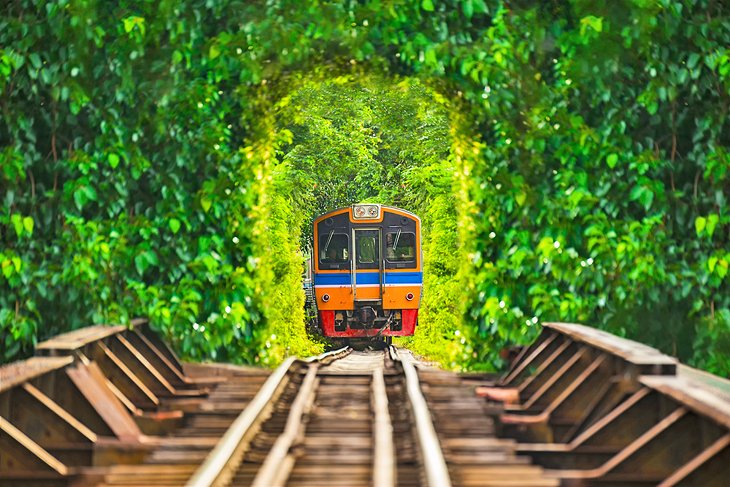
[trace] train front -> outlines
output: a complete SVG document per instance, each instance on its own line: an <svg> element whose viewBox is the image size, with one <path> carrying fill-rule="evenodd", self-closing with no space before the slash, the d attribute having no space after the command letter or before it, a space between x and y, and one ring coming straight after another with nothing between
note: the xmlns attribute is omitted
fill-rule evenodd
<svg viewBox="0 0 730 487"><path fill-rule="evenodd" d="M324 335L331 337L413 336L417 322L422 286L422 263L420 233L420 219L415 215L402 209L372 204L363 204L336 210L318 217L314 223L314 248L313 257L315 298L320 326Z"/></svg>

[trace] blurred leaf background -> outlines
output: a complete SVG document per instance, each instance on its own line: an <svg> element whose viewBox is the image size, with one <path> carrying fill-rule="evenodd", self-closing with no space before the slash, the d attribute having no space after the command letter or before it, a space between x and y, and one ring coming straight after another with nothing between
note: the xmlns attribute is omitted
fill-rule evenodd
<svg viewBox="0 0 730 487"><path fill-rule="evenodd" d="M37 340L95 322L127 322L132 316L146 315L184 357L274 365L289 353L312 354L323 346L305 335L300 279L311 217L319 212L360 201L397 204L423 217L426 289L418 334L407 345L455 369L500 367L499 349L533 339L545 320L579 321L651 344L692 364L727 376L730 372L729 214L730 176L730 12L726 3L713 0L526 1L516 0L233 1L179 0L102 2L97 0L10 0L0 10L0 360L9 361L29 354Z"/></svg>

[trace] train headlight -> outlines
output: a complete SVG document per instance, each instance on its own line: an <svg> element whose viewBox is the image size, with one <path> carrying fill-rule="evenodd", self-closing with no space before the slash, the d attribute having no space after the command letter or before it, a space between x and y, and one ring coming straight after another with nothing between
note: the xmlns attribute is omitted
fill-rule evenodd
<svg viewBox="0 0 730 487"><path fill-rule="evenodd" d="M353 205L353 215L354 219L377 219L380 215L380 206L373 204L365 204L361 205Z"/></svg>
<svg viewBox="0 0 730 487"><path fill-rule="evenodd" d="M414 294L410 292L406 294L406 298L409 302L410 301L414 299Z"/></svg>
<svg viewBox="0 0 730 487"><path fill-rule="evenodd" d="M322 301L326 303L327 302L330 300L330 296L328 294L324 294L322 297Z"/></svg>

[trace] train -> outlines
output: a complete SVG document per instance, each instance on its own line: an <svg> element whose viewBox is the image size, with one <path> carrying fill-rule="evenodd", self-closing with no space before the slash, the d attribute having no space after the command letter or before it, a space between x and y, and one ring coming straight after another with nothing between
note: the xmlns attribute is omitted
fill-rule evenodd
<svg viewBox="0 0 730 487"><path fill-rule="evenodd" d="M344 339L364 338L371 339L379 338L390 344L393 336L409 336L414 334L418 321L418 312L422 294L423 277L421 239L421 222L418 216L404 209L377 204L356 204L351 206L334 210L316 217L313 223L313 247L307 273L311 278L308 297L317 330L325 337Z"/></svg>

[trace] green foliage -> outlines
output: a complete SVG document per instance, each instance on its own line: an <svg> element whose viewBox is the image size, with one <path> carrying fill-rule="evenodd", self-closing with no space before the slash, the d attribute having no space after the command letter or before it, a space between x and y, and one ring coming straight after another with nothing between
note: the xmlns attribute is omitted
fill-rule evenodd
<svg viewBox="0 0 730 487"><path fill-rule="evenodd" d="M458 293L465 288L458 270L468 266L468 258L460 248L457 227L459 201L454 199L455 178L455 161L448 155L451 144L448 115L451 108L439 93L415 79L384 79L355 70L346 74L323 70L315 75L288 83L293 90L279 101L277 115L281 134L289 139L280 149L280 161L273 172L274 184L271 208L299 216L289 218L288 233L281 233L281 251L272 251L279 263L295 259L300 235L302 248L311 248L311 223L315 216L335 208L363 201L371 201L406 207L423 217L425 289L417 336L403 341L416 351L455 368L464 362L464 342L453 339L463 334L464 301ZM297 270L292 267L287 270L293 274Z"/></svg>
<svg viewBox="0 0 730 487"><path fill-rule="evenodd" d="M279 300L263 276L270 271L289 290L300 267L292 240L277 245L285 228L302 229L311 214L298 213L298 204L319 212L325 194L339 204L365 198L414 207L428 229L426 249L456 245L458 257L429 256L445 284L434 295L451 315L461 309L448 289L469 290L467 326L433 318L448 343L458 330L467 343L444 352L443 360L478 367L499 367L498 350L506 344L531 340L543 320L578 320L644 341L719 373L728 374L728 227L730 16L726 3L709 0L516 2L469 0L373 2L163 0L107 3L81 0L16 1L0 13L0 269L0 336L4 361L26 352L38 338L94 321L124 321L132 314L148 314L185 355L254 362L268 339L273 351L258 356L270 362L305 342L270 337L288 321L263 303L300 300L292 293ZM332 166L332 182L302 193L322 161L309 142L318 140ZM335 88L367 73L376 73L385 94ZM428 101L407 104L395 93L416 78L429 89ZM408 124L441 104L448 122L422 128ZM437 305L424 296L424 316L435 316ZM272 248L288 257L260 265ZM392 104L389 117L370 108Z"/></svg>
<svg viewBox="0 0 730 487"><path fill-rule="evenodd" d="M8 360L28 351L38 339L93 322L127 321L133 315L148 315L185 357L253 361L258 345L253 326L260 320L260 309L256 307L249 267L252 251L245 217L257 202L250 190L254 168L237 150L245 132L239 115L247 101L237 96L224 96L222 80L207 79L208 60L197 54L218 27L198 20L215 12L200 4L122 2L113 6L81 1L36 2L20 1L5 5L0 22L0 80L2 119L0 126L0 193L4 205L0 217L0 339L3 344L0 360ZM188 58L182 67L180 55Z"/></svg>
<svg viewBox="0 0 730 487"><path fill-rule="evenodd" d="M728 216L724 208L728 185L721 168L719 178L708 177L707 163L727 151L727 81L711 66L730 38L727 13L707 2L661 2L647 6L574 2L561 8L531 9L505 18L499 29L500 41L519 46L525 29L534 34L527 49L512 48L502 67L519 81L489 92L488 100L494 122L488 134L487 167L478 180L490 193L475 196L489 223L479 232L479 292L471 314L480 321L480 332L498 347L507 340L532 338L529 327L543 319L583 321L652 344L692 362L728 374L727 364L701 357L727 354L727 330L722 317L728 306L724 266L718 267L726 257ZM518 83L521 96L513 96Z"/></svg>
<svg viewBox="0 0 730 487"><path fill-rule="evenodd" d="M301 280L303 270L303 257L298 245L304 215L293 207L291 187L277 176L287 169L279 163L276 156L281 146L290 141L290 134L286 131L277 132L274 127L274 121L272 116L261 119L259 123L260 134L255 145L245 149L246 156L258 166L257 182L254 188L259 200L251 215L254 221L252 240L254 251L254 290L260 301L260 306L266 313L266 324L264 341L255 361L269 366L278 364L288 355L309 356L323 352L322 344L311 343L306 334L304 319L304 295Z"/></svg>

